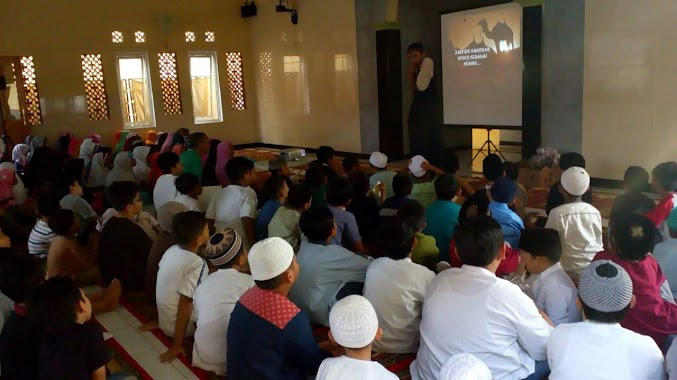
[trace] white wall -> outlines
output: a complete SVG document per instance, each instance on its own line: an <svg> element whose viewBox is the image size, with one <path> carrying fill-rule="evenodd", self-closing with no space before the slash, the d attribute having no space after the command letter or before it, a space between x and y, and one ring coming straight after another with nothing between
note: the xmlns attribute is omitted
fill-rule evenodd
<svg viewBox="0 0 677 380"><path fill-rule="evenodd" d="M359 103L357 89L357 61L355 11L354 0L327 1L313 0L297 1L300 23L294 27L291 23L289 14L276 13L274 7L276 0L257 1L258 14L252 21L252 37L253 59L256 59L256 84L259 107L258 115L262 141L267 143L311 147L331 144L336 150L359 152L361 148L360 134ZM284 56L299 56L303 62L303 73L284 73ZM342 70L336 71L336 55L341 55L339 66Z"/></svg>
<svg viewBox="0 0 677 380"><path fill-rule="evenodd" d="M583 153L586 158L590 174L595 177L621 179L626 168L631 165L641 165L649 171L660 162L677 159L677 152L673 142L677 140L677 92L674 87L677 82L677 52L674 48L674 37L677 33L675 18L677 11L677 1L667 0L649 0L645 1L627 0L586 0L585 29L585 58L583 124Z"/></svg>
<svg viewBox="0 0 677 380"><path fill-rule="evenodd" d="M0 56L15 55L30 55L34 57L44 125L32 127L32 134L53 137L67 129L82 137L89 133L100 133L110 143L115 131L123 128L114 57L117 52L142 51L149 55L157 125L159 131L175 130L182 127L204 132L213 137L229 139L236 143L260 142L257 120L257 108L250 34L251 20L241 19L240 11L241 2L230 0L169 1L163 0L121 0L111 1L95 0L21 0L8 3L0 27ZM198 125L193 122L188 60L188 51L218 51L224 122ZM75 105L85 98L80 55L84 53L101 53L111 119L106 121L89 121L86 110L79 110ZM179 116L164 116L156 54L167 50L177 52L180 86L184 114ZM239 51L243 52L247 111L231 111L229 96L225 55L226 51ZM124 32L125 44L111 43L111 33L114 29ZM138 30L145 31L146 41L143 45L134 43L133 33ZM197 42L190 44L185 42L184 32L188 30L196 32ZM204 33L207 29L216 33L216 43L204 43ZM169 18L166 41L162 23L158 19Z"/></svg>

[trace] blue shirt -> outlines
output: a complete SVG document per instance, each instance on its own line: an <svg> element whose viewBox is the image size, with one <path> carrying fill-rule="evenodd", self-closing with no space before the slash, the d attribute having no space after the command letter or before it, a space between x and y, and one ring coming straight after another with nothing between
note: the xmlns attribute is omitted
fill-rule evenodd
<svg viewBox="0 0 677 380"><path fill-rule="evenodd" d="M450 244L458 224L459 217L461 206L449 200L436 200L427 208L426 215L426 219L427 223L426 227L423 231L424 234L433 236L439 249L441 261L449 261L449 254Z"/></svg>
<svg viewBox="0 0 677 380"><path fill-rule="evenodd" d="M353 214L348 211L331 206L327 206L334 216L334 218L337 228L337 235L332 239L331 244L352 248L352 244L362 240L356 220Z"/></svg>
<svg viewBox="0 0 677 380"><path fill-rule="evenodd" d="M282 206L280 202L276 199L269 199L263 206L260 211L256 220L256 233L258 241L262 240L268 237L268 226L278 209L278 208Z"/></svg>
<svg viewBox="0 0 677 380"><path fill-rule="evenodd" d="M522 220L516 213L509 209L508 205L504 203L500 203L492 201L489 205L489 209L493 218L500 224L504 235L504 241L509 243L514 249L518 249L521 232L525 228Z"/></svg>

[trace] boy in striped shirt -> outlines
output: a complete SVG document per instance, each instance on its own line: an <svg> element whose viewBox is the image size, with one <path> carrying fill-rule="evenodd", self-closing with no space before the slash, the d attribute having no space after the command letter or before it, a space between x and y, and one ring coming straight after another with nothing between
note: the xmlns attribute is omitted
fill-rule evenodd
<svg viewBox="0 0 677 380"><path fill-rule="evenodd" d="M37 213L39 218L31 232L28 239L28 250L30 255L35 255L33 257L46 258L51 243L57 236L48 226L48 222L53 213L60 208L58 199L52 196L41 196L37 202Z"/></svg>

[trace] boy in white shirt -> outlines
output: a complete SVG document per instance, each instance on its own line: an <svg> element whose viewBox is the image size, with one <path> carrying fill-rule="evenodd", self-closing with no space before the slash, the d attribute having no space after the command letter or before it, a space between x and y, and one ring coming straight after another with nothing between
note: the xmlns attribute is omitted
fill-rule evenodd
<svg viewBox="0 0 677 380"><path fill-rule="evenodd" d="M232 229L226 229L213 235L210 239L205 249L205 253L212 266L218 269L209 275L198 287L194 295L194 314L197 326L194 337L195 341L193 347L193 366L222 375L226 374L227 343L225 337L227 332L231 314L237 302L244 293L255 285L251 275L247 273L249 269L246 250L243 246L241 237Z"/></svg>
<svg viewBox="0 0 677 380"><path fill-rule="evenodd" d="M159 357L162 362L170 362L179 354L184 352L182 344L184 337L193 335L195 327L191 320L194 293L199 284L206 278L209 271L207 264L198 254L199 249L209 240L209 231L207 222L202 213L191 211L175 214L172 223L172 230L177 243L166 251L159 264L159 269L157 277L156 298L158 313L158 324L161 330L167 335L174 338L172 347Z"/></svg>
<svg viewBox="0 0 677 380"><path fill-rule="evenodd" d="M562 268L559 262L561 256L562 248L558 232L552 229L544 228L531 228L522 231L519 243L519 248L526 264L526 270L532 275L529 279L531 297L536 303L537 307L548 315L555 326L564 323L572 323L581 321L581 313L576 304L578 295L576 287L570 278Z"/></svg>
<svg viewBox="0 0 677 380"><path fill-rule="evenodd" d="M387 169L388 160L388 156L380 152L376 151L371 153L369 160L370 166L376 171L369 177L370 188L372 189L376 187L379 182L385 186L386 192L384 200L394 195L392 185L393 179L397 173ZM376 197L380 204L381 202L381 197Z"/></svg>
<svg viewBox="0 0 677 380"><path fill-rule="evenodd" d="M590 186L590 177L584 168L578 167L571 167L564 172L561 177L560 191L564 197L566 203L551 210L545 227L558 231L562 244L561 266L576 284L580 273L592 260L597 253L603 250L602 221L600 212L592 205L583 201L582 197L588 190Z"/></svg>
<svg viewBox="0 0 677 380"><path fill-rule="evenodd" d="M345 349L345 355L333 358L326 358L320 366L316 378L318 380L338 380L342 379L349 380L357 379L366 380L396 380L400 378L390 372L379 363L371 361L371 351L372 343L379 340L382 334L376 313L367 299L358 295L351 295L337 302L332 309L329 316L330 329L329 338Z"/></svg>
<svg viewBox="0 0 677 380"><path fill-rule="evenodd" d="M203 193L203 187L199 179L193 173L183 173L176 178L175 185L178 194L174 200L175 201L184 205L187 209L187 211L201 211L199 207L198 198Z"/></svg>
<svg viewBox="0 0 677 380"><path fill-rule="evenodd" d="M172 152L166 152L159 155L157 160L157 164L159 168L164 174L159 177L155 185L153 192L153 200L156 211L158 210L166 203L175 199L178 194L175 184L176 177L184 171L178 155Z"/></svg>
<svg viewBox="0 0 677 380"><path fill-rule="evenodd" d="M279 237L285 240L293 247L295 252L298 253L301 243L301 233L299 223L301 213L310 208L312 201L312 190L308 184L298 184L292 186L289 191L286 204L278 209L268 225L268 237Z"/></svg>
<svg viewBox="0 0 677 380"><path fill-rule="evenodd" d="M219 230L226 228L233 228L242 238L247 249L256 243L256 233L255 222L257 207L257 194L249 185L256 179L254 163L245 157L233 157L226 165L226 173L231 184L215 193L208 207L206 214L211 229L215 228Z"/></svg>
<svg viewBox="0 0 677 380"><path fill-rule="evenodd" d="M488 365L494 378L503 380L540 379L547 374L546 346L552 327L548 317L538 310L534 302L515 285L497 277L495 273L504 257L506 251L500 224L490 217L482 215L471 218L459 226L456 232L456 252L463 264L462 268L453 268L442 271L430 284L426 293L420 326L421 340L417 358L410 366L412 380L437 380L442 366L449 357L461 353L471 353Z"/></svg>
<svg viewBox="0 0 677 380"><path fill-rule="evenodd" d="M652 338L634 332L619 326L621 322L635 303L632 279L622 267L608 260L600 260L592 263L580 274L578 304L583 309L584 322L560 325L553 330L547 345L548 360L551 371L548 379L555 380L570 379L661 380L666 379L662 352Z"/></svg>
<svg viewBox="0 0 677 380"><path fill-rule="evenodd" d="M382 338L374 343L374 351L388 353L414 353L418 351L420 337L419 332L423 302L427 287L435 277L435 273L423 266L412 262L411 253L416 241L414 232L410 226L401 221L387 221L378 229L377 242L379 253L387 255L377 259L371 263L367 271L364 291L364 295L373 305L377 313L383 332Z"/></svg>

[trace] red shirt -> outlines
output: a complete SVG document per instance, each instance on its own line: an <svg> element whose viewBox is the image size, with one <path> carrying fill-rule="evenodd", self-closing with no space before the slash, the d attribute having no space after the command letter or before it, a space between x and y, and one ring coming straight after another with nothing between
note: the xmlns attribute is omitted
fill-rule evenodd
<svg viewBox="0 0 677 380"><path fill-rule="evenodd" d="M516 271L519 263L519 258L520 254L518 249L510 247L506 248L506 256L504 260L502 260L496 272L496 276L502 276L510 274ZM461 268L462 264L456 252L455 240L452 239L450 245L450 261L449 263L451 267Z"/></svg>
<svg viewBox="0 0 677 380"><path fill-rule="evenodd" d="M593 260L610 260L624 268L631 278L633 285L633 293L636 298L636 304L629 312L626 318L620 323L623 327L641 334L652 337L661 348L665 337L672 334L677 334L677 305L671 303L662 299L660 288L666 278L654 257L650 255L639 261L626 261L614 254L604 251L598 253Z"/></svg>

